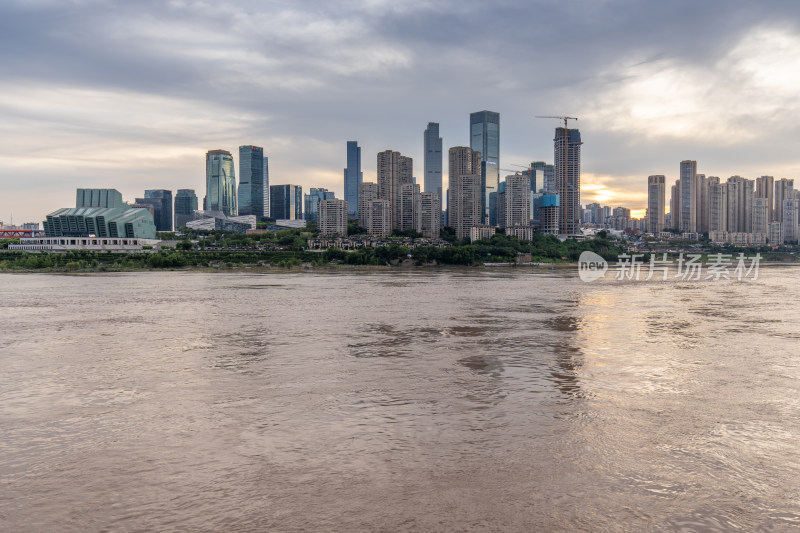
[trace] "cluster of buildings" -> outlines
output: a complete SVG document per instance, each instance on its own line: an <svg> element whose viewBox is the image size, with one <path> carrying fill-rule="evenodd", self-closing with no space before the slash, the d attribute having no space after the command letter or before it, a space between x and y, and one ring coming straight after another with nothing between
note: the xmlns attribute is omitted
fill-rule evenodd
<svg viewBox="0 0 800 533"><path fill-rule="evenodd" d="M256 227L256 221L271 218L291 225L315 220L323 237L346 236L348 220L357 220L369 236L382 239L396 230L417 232L430 239L438 238L442 227L451 225L459 239L490 237L498 226L521 238L530 238L535 231L565 236L580 236L582 219L580 200L580 131L564 127L555 129L553 163L534 162L515 171L500 168L500 114L489 110L470 113L468 146L455 146L446 151L450 186L445 189L442 182L444 150L438 123L429 122L423 134L423 179L416 179L412 158L390 149L378 153L375 181L364 181L360 147L356 141L346 142L346 166L343 173L344 198L338 198L326 188L311 188L306 195L298 184L270 185L268 158L262 146L240 145L238 153L238 182L234 154L219 148L206 152L205 193L201 202L194 189L167 190L150 188L132 202L124 203L119 192L112 189L78 189L75 207L63 208L48 214L43 226L46 238L72 237L153 239L158 231L166 232L182 227L243 232Z"/></svg>
<svg viewBox="0 0 800 533"><path fill-rule="evenodd" d="M696 238L707 233L711 242L747 245L777 245L797 243L800 238L800 191L795 190L792 178L775 180L773 176L762 176L752 180L734 175L723 182L718 176L707 176L697 172L697 162L691 159L680 162L680 176L670 188L669 213L665 213L666 199L666 178L662 175L653 175L648 177L648 203L646 223L648 232L657 235L667 229L679 232L689 238Z"/></svg>

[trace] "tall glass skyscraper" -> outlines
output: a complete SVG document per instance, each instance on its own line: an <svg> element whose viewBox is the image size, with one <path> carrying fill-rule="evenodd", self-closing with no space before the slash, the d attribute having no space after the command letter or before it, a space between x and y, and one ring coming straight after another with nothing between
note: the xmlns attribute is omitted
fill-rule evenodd
<svg viewBox="0 0 800 533"><path fill-rule="evenodd" d="M238 215L254 215L258 217L267 217L266 201L268 197L268 192L266 192L265 175L263 148L251 145L239 146L239 165L238 210Z"/></svg>
<svg viewBox="0 0 800 533"><path fill-rule="evenodd" d="M179 189L175 197L174 204L174 211L175 229L185 226L188 221L193 220L194 212L198 210L198 199L193 189Z"/></svg>
<svg viewBox="0 0 800 533"><path fill-rule="evenodd" d="M438 195L441 202L442 200L442 139L439 135L439 123L429 122L424 132L424 192L430 192Z"/></svg>
<svg viewBox="0 0 800 533"><path fill-rule="evenodd" d="M481 111L470 114L470 149L481 152L481 170L482 210L484 214L484 221L495 226L498 221L490 219L490 194L499 190L499 146L500 142L499 127L499 113L488 111ZM496 213L496 209L492 210Z"/></svg>
<svg viewBox="0 0 800 533"><path fill-rule="evenodd" d="M351 218L358 218L358 194L359 186L363 181L363 174L361 170L361 150L356 141L347 141L347 165L344 171L344 198L347 203L348 209L348 216Z"/></svg>
<svg viewBox="0 0 800 533"><path fill-rule="evenodd" d="M173 215L173 202L172 191L168 190L145 190L145 198L136 198L136 203L140 205L150 205L153 209L153 216L155 225L157 231L172 231Z"/></svg>
<svg viewBox="0 0 800 533"><path fill-rule="evenodd" d="M303 218L303 195L301 186L289 184L283 185L274 185L270 187L270 197L271 205L270 209L271 217L277 219L300 220Z"/></svg>
<svg viewBox="0 0 800 533"><path fill-rule="evenodd" d="M311 188L309 194L304 195L304 199L305 207L304 205L305 221L318 221L319 202L323 200L335 199L334 193L324 188Z"/></svg>
<svg viewBox="0 0 800 533"><path fill-rule="evenodd" d="M220 211L229 216L238 216L237 197L237 192L233 158L230 152L225 150L210 150L206 156L206 196L204 200L204 209L211 211Z"/></svg>

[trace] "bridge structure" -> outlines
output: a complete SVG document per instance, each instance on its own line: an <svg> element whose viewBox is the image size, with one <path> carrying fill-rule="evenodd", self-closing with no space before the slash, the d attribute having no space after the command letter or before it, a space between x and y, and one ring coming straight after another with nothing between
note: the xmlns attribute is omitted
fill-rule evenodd
<svg viewBox="0 0 800 533"><path fill-rule="evenodd" d="M23 238L44 237L45 235L44 230L40 230L10 229L0 229L0 239L12 239Z"/></svg>

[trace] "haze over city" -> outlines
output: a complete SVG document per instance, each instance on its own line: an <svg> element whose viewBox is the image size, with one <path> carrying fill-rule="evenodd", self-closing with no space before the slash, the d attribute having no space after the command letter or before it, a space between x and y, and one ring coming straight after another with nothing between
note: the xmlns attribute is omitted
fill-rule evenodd
<svg viewBox="0 0 800 533"><path fill-rule="evenodd" d="M501 114L500 167L553 159L553 132L559 121L536 119L536 115L566 114L576 116L583 137L581 202L628 206L637 217L645 214L647 175L663 174L673 182L681 159L697 159L699 172L716 175L799 177L800 163L794 150L800 135L795 121L797 74L800 69L800 39L795 32L800 6L792 2L602 2L410 2L356 1L338 2L131 2L89 1L10 1L0 6L3 79L0 106L3 169L0 221L41 221L49 211L72 202L76 187L110 187L132 200L146 188L204 188L206 151L216 148L234 150L245 143L263 146L270 159L270 182L328 188L341 196L346 140L357 140L363 149L364 181L374 181L377 152L391 148L415 158L415 175L421 179L422 133L428 121L440 122L444 148L468 144L469 113L488 108Z"/></svg>

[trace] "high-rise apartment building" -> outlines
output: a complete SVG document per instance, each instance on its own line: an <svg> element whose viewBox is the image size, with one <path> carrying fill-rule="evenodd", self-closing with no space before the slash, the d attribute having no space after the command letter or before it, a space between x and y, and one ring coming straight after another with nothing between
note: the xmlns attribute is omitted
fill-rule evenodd
<svg viewBox="0 0 800 533"><path fill-rule="evenodd" d="M413 230L421 233L421 223L420 216L421 212L420 197L420 188L418 184L412 183L405 183L401 185L400 194L399 224L397 229L402 231L407 230Z"/></svg>
<svg viewBox="0 0 800 533"><path fill-rule="evenodd" d="M420 231L425 238L439 238L441 223L440 219L441 215L441 201L439 196L433 192L422 192L420 196L419 206L420 212L419 218L420 222Z"/></svg>
<svg viewBox="0 0 800 533"><path fill-rule="evenodd" d="M254 215L258 217L265 217L268 210L266 206L268 197L267 189L268 185L265 180L263 148L251 145L239 146L239 183L237 191L238 215Z"/></svg>
<svg viewBox="0 0 800 533"><path fill-rule="evenodd" d="M728 187L726 183L720 183L719 177L708 177L709 197L709 232L718 231L728 231L727 221L728 219L728 210L727 206L728 194Z"/></svg>
<svg viewBox="0 0 800 533"><path fill-rule="evenodd" d="M359 200L359 186L363 180L363 176L361 162L361 150L356 141L348 141L346 146L347 148L347 165L344 171L344 199L347 203L349 212L348 215L352 218L358 218Z"/></svg>
<svg viewBox="0 0 800 533"><path fill-rule="evenodd" d="M424 132L424 192L428 192L437 194L441 201L442 197L442 139L439 133L439 123L433 122L429 122Z"/></svg>
<svg viewBox="0 0 800 533"><path fill-rule="evenodd" d="M274 185L270 186L270 212L272 217L276 219L291 220L303 220L303 215L302 211L303 205L303 195L301 186L290 184Z"/></svg>
<svg viewBox="0 0 800 533"><path fill-rule="evenodd" d="M506 176L504 183L501 184L498 200L499 207L498 222L501 227L507 228L517 226L529 226L531 222L530 185L530 177L520 174Z"/></svg>
<svg viewBox="0 0 800 533"><path fill-rule="evenodd" d="M387 150L377 154L377 170L378 192L379 198L387 200L391 207L391 227L399 230L401 217L400 208L401 185L414 183L413 176L413 159L391 150Z"/></svg>
<svg viewBox="0 0 800 533"><path fill-rule="evenodd" d="M173 228L173 199L171 190L145 190L145 194L144 198L136 198L136 204L144 206L149 204L152 208L155 226L157 231L170 232Z"/></svg>
<svg viewBox="0 0 800 533"><path fill-rule="evenodd" d="M680 230L681 224L680 225L681 206L680 202L681 186L680 178L679 178L671 188L670 210L671 220L671 228Z"/></svg>
<svg viewBox="0 0 800 533"><path fill-rule="evenodd" d="M318 205L321 200L334 199L335 197L334 193L324 188L311 188L308 195L307 193L304 197L304 217L306 221L318 221Z"/></svg>
<svg viewBox="0 0 800 533"><path fill-rule="evenodd" d="M696 207L697 219L697 232L701 234L709 232L709 212L708 208L709 202L709 197L708 180L704 174L697 174L697 193L696 197L697 201Z"/></svg>
<svg viewBox="0 0 800 533"><path fill-rule="evenodd" d="M680 162L680 190L679 194L680 202L680 231L693 233L697 231L697 198L698 194L697 175L697 161L685 160Z"/></svg>
<svg viewBox="0 0 800 533"><path fill-rule="evenodd" d="M332 236L336 235L343 236L347 236L347 225L348 217L346 201L339 199L330 198L318 201L318 227L321 235L326 236Z"/></svg>
<svg viewBox="0 0 800 533"><path fill-rule="evenodd" d="M370 212L370 202L378 199L378 186L376 183L368 182L362 182L359 186L359 192L358 196L359 202L359 206L358 210L359 216L359 225L366 230L368 230L368 219Z"/></svg>
<svg viewBox="0 0 800 533"><path fill-rule="evenodd" d="M481 225L484 219L482 181L481 172L482 162L480 152L467 147L452 147L449 151L449 176L448 223L455 230L458 240L469 236L471 226Z"/></svg>
<svg viewBox="0 0 800 533"><path fill-rule="evenodd" d="M579 129L567 129L559 127L555 129L554 148L555 174L560 206L559 214L560 218L559 231L565 235L576 235L580 233L581 216L580 197L580 152L582 143Z"/></svg>
<svg viewBox="0 0 800 533"><path fill-rule="evenodd" d="M199 205L197 195L193 189L179 189L174 200L174 226L176 230L181 227L185 227L188 222L194 219L194 214L198 209Z"/></svg>
<svg viewBox="0 0 800 533"><path fill-rule="evenodd" d="M647 211L648 225L647 232L654 234L662 231L665 227L666 182L665 175L652 175L648 177L648 207Z"/></svg>
<svg viewBox="0 0 800 533"><path fill-rule="evenodd" d="M228 216L238 216L237 191L233 158L230 152L226 150L212 150L206 153L206 195L204 199L204 210L219 211Z"/></svg>
<svg viewBox="0 0 800 533"><path fill-rule="evenodd" d="M753 199L752 214L752 233L761 233L766 236L768 233L769 218L768 198L759 198L757 197Z"/></svg>
<svg viewBox="0 0 800 533"><path fill-rule="evenodd" d="M485 223L496 225L496 220L490 220L491 203L489 194L498 192L499 184L500 121L499 113L484 110L470 114L470 146L472 150L481 154L481 166L480 170L482 195L481 202L481 208Z"/></svg>
<svg viewBox="0 0 800 533"><path fill-rule="evenodd" d="M727 231L733 233L752 233L752 210L754 195L754 181L745 179L739 176L732 176L727 180L728 204Z"/></svg>
<svg viewBox="0 0 800 533"><path fill-rule="evenodd" d="M540 207L539 211L540 221L540 231L545 234L558 235L560 232L560 200L557 194L544 194L540 200Z"/></svg>
<svg viewBox="0 0 800 533"><path fill-rule="evenodd" d="M371 236L383 237L391 235L393 230L391 223L391 206L388 200L378 198L370 201L366 204L367 210L365 225L361 224Z"/></svg>
<svg viewBox="0 0 800 533"><path fill-rule="evenodd" d="M787 199L792 199L794 187L793 184L793 179L785 179L785 178L774 182L774 215L773 220L780 222L782 222L783 208L783 201Z"/></svg>
<svg viewBox="0 0 800 533"><path fill-rule="evenodd" d="M800 200L794 199L785 199L782 203L782 219L781 226L783 234L783 244L797 243L800 239Z"/></svg>
<svg viewBox="0 0 800 533"><path fill-rule="evenodd" d="M774 204L774 176L762 176L757 178L756 177L755 194L755 198L762 198L768 200L766 202L768 211L767 216L767 225L772 221L775 207Z"/></svg>

